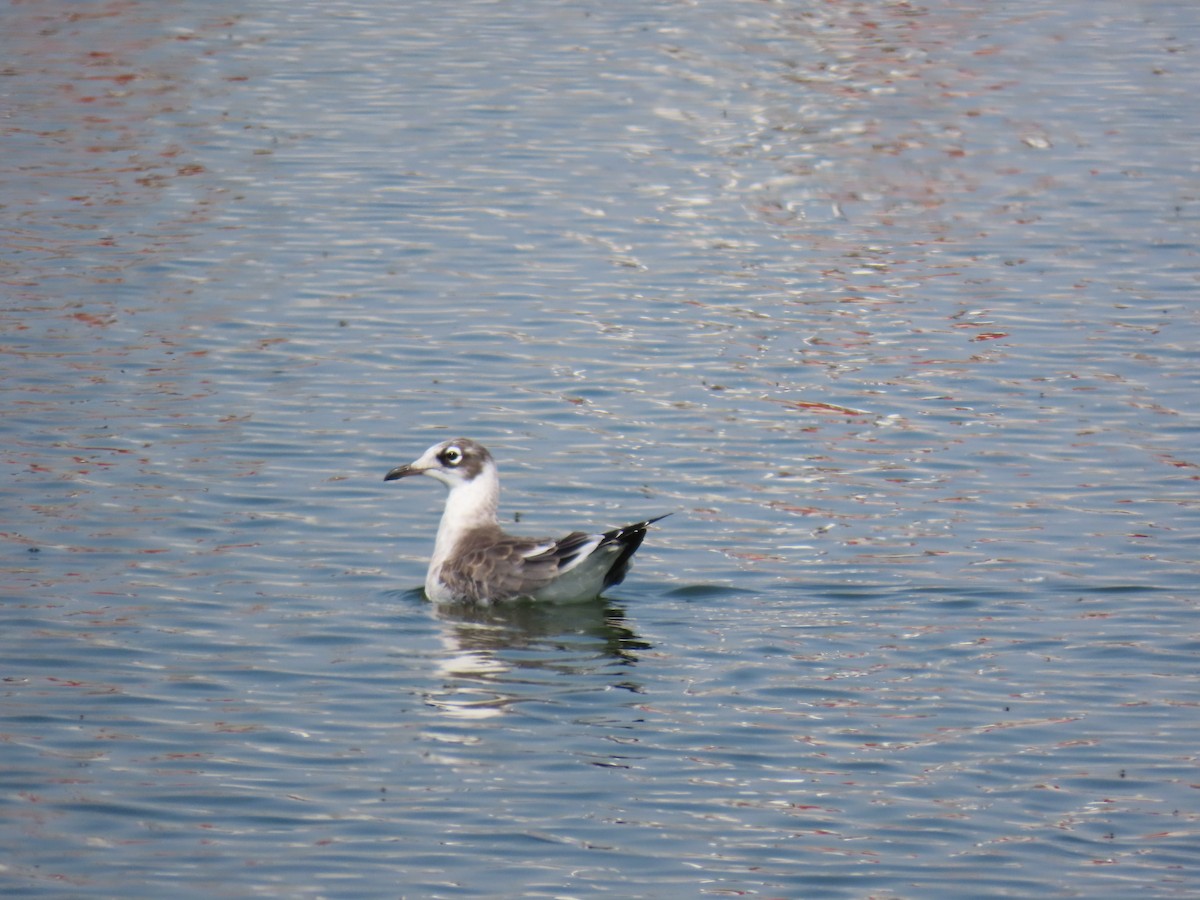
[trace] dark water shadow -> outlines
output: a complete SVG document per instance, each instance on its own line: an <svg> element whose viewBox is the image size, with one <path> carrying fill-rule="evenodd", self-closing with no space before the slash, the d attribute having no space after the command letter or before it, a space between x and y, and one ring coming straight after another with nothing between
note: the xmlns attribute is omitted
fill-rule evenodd
<svg viewBox="0 0 1200 900"><path fill-rule="evenodd" d="M637 635L628 623L624 607L607 598L599 597L577 603L548 603L524 600L494 605L470 603L430 604L421 588L387 591L384 595L409 604L427 606L437 621L451 630L464 649L483 650L529 647L544 643L560 646L590 647L601 655L631 662L636 661L636 652L652 646Z"/></svg>
<svg viewBox="0 0 1200 900"><path fill-rule="evenodd" d="M638 651L650 647L630 627L624 609L602 597L584 603L564 604L547 604L528 601L485 607L474 604L448 604L435 607L434 614L450 631L461 648L478 651L529 650L574 651L588 658L602 657L632 663L636 662Z"/></svg>

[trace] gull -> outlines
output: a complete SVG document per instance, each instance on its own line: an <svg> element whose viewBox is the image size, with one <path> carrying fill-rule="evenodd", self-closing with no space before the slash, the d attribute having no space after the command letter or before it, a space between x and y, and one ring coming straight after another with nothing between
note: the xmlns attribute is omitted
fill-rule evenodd
<svg viewBox="0 0 1200 900"><path fill-rule="evenodd" d="M425 595L435 603L468 602L490 604L518 598L561 602L592 599L624 579L632 557L645 537L648 526L666 516L659 516L604 533L573 532L559 539L518 537L506 533L496 521L500 488L497 466L487 448L471 439L459 438L435 444L413 462L395 467L384 476L385 482L425 474L450 488L425 580Z"/></svg>

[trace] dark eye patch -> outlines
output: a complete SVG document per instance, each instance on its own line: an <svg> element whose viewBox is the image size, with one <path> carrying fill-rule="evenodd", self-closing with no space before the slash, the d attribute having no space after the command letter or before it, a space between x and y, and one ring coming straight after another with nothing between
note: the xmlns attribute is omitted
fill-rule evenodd
<svg viewBox="0 0 1200 900"><path fill-rule="evenodd" d="M463 452L456 446L451 446L443 450L438 456L439 461L443 464L449 466L456 466L460 464L463 458Z"/></svg>

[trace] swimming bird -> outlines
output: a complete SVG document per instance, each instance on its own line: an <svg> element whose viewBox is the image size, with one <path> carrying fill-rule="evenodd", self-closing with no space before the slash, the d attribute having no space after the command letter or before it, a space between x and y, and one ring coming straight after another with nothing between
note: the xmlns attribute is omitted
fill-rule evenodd
<svg viewBox="0 0 1200 900"><path fill-rule="evenodd" d="M385 482L419 474L431 477L450 488L425 580L425 594L435 603L470 602L489 604L520 598L561 602L591 599L624 579L632 557L645 537L648 526L666 516L659 516L604 533L573 532L559 539L518 537L506 533L496 521L500 489L497 467L489 451L478 442L462 437L433 445L412 463L394 467L384 477Z"/></svg>

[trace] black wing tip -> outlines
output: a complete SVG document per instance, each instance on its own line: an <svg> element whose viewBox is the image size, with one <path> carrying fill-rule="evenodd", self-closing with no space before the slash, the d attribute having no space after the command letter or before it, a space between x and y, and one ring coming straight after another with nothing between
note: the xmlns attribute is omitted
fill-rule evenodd
<svg viewBox="0 0 1200 900"><path fill-rule="evenodd" d="M644 535L649 526L673 514L668 512L615 530L609 534L616 536L640 532Z"/></svg>
<svg viewBox="0 0 1200 900"><path fill-rule="evenodd" d="M620 584L626 576L633 556L640 547L645 537L649 526L671 514L667 513L606 533L604 537L606 541L620 545L621 550L604 579L604 589Z"/></svg>
<svg viewBox="0 0 1200 900"><path fill-rule="evenodd" d="M606 532L603 536L606 542L616 542L624 544L633 543L633 550L637 548L646 535L648 527L673 513L666 513L661 515L644 520Z"/></svg>

